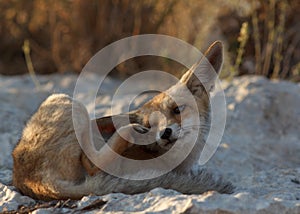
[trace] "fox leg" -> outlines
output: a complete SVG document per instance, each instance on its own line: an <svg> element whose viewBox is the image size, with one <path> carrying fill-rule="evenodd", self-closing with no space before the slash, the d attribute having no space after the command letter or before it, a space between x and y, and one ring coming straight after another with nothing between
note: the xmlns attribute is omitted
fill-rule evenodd
<svg viewBox="0 0 300 214"><path fill-rule="evenodd" d="M108 147L104 146L101 150L101 154L99 158L101 159L101 163L102 165L106 165L113 164L113 162L117 157L123 153L128 149L133 146L136 139L135 135L138 133L142 134L147 133L149 129L139 124L129 124L118 129L111 137L108 141L107 143ZM84 152L83 152L81 156L81 161L83 166L86 170L89 175L92 176L96 174L97 172L101 171L87 156ZM112 149L115 152L111 152Z"/></svg>
<svg viewBox="0 0 300 214"><path fill-rule="evenodd" d="M70 185L61 187L63 191L67 193L66 195L71 198L77 199L89 194L102 195L108 194L114 192L118 192L126 194L136 194L146 192L158 187L175 190L184 194L201 194L207 191L216 191L228 194L235 192L235 188L232 184L216 174L200 167L194 169L189 172L183 174L172 171L153 179L137 180L133 180L120 178L104 173L99 173L94 176L88 177L85 182L78 185Z"/></svg>
<svg viewBox="0 0 300 214"><path fill-rule="evenodd" d="M99 188L95 188L93 193L101 195L106 194L113 192L121 192L127 194L135 194L149 191L155 188L159 187L167 189L171 189L175 190L184 194L201 194L207 191L211 191L211 190L229 194L234 192L235 187L229 182L225 180L220 176L205 169L198 167L188 172L183 174L171 171L159 177L151 179L141 180L129 180L120 178L116 178L110 175L99 174L91 179L96 179L102 183L110 182L114 185L104 185ZM102 177L99 179L100 175Z"/></svg>

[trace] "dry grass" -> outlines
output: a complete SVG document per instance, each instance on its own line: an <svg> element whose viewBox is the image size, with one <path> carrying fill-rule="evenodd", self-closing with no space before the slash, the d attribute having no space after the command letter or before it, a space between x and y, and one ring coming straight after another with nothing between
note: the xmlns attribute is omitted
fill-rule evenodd
<svg viewBox="0 0 300 214"><path fill-rule="evenodd" d="M167 0L163 1L155 0L72 0L51 1L47 0L10 0L0 2L0 74L19 74L28 72L22 47L25 40L29 41L33 66L36 73L64 72L68 71L79 72L86 63L98 50L115 41L128 36L149 33L158 33L170 35L184 40L203 50L215 39L223 40L227 44L228 50L225 76L231 75L230 68L235 67L234 74L241 75L246 73L259 74L274 78L287 78L296 80L299 76L299 61L300 57L299 44L300 39L298 22L300 11L298 0L235 0L231 1L219 0L206 1L202 0ZM122 64L116 68L115 73L120 76L127 76L142 69L161 69L172 72L183 69L176 62L168 61L153 57L140 57ZM249 23L248 41L237 39L243 22Z"/></svg>
<svg viewBox="0 0 300 214"><path fill-rule="evenodd" d="M249 19L251 19L251 23L250 42L245 48L248 53L245 57L246 59L244 63L247 63L247 60L253 62L255 69L252 69L254 74L263 75L270 78L277 78L288 79L296 81L299 81L299 71L297 67L300 60L300 28L297 20L299 20L300 4L298 0L269 0L267 1L252 1L251 5L252 9L251 15ZM252 73L252 72L246 69L245 73Z"/></svg>

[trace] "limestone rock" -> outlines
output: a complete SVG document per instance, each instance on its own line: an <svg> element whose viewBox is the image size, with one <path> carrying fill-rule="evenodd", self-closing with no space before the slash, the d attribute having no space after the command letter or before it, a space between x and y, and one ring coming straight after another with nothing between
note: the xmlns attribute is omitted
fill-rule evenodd
<svg viewBox="0 0 300 214"><path fill-rule="evenodd" d="M63 92L71 95L75 86L77 75L50 75L38 77L42 85L41 89L36 89L29 76L5 77L0 77L1 90L0 95L0 121L5 121L0 124L0 211L11 210L17 210L20 206L35 213L53 213L86 212L90 213L105 212L121 213L126 212L165 213L265 213L300 213L300 134L299 130L300 118L300 85L283 81L270 81L263 77L247 76L236 78L231 83L223 82L222 84L225 92L227 104L227 120L225 132L220 145L214 155L205 166L221 174L236 186L235 192L229 195L212 192L208 192L201 195L184 195L176 191L158 188L146 193L131 195L116 193L103 196L87 196L77 201L58 201L46 202L36 201L26 196L22 196L11 184L12 174L12 159L10 153L17 142L26 121L44 99L53 92ZM98 117L109 113L110 101L120 82L109 78L101 87L101 96L96 99L96 113ZM88 101L91 90L91 84L97 82L97 76L89 76L80 95ZM120 98L115 105L117 111L124 111L128 100ZM133 102L132 106L137 106L150 97L146 95L142 95Z"/></svg>

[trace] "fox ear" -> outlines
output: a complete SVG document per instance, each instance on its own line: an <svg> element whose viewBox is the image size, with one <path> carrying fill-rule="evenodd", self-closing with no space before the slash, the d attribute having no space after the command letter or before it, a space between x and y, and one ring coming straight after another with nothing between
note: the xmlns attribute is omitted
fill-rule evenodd
<svg viewBox="0 0 300 214"><path fill-rule="evenodd" d="M198 62L192 66L192 68L187 71L181 78L180 82L185 83L191 92L196 96L201 96L204 87L207 92L210 92L214 89L215 81L222 68L223 60L223 46L221 41L217 41L212 44Z"/></svg>

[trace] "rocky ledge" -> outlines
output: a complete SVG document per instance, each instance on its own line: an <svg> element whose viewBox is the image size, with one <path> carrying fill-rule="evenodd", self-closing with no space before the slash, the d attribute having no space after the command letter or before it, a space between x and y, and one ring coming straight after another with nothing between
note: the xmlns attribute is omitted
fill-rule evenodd
<svg viewBox="0 0 300 214"><path fill-rule="evenodd" d="M12 163L11 152L18 140L26 121L48 95L55 92L62 92L72 95L77 77L73 75L52 75L37 77L42 87L36 90L29 76L9 77L0 77L0 121L0 183L0 212L15 213L19 212L52 213L86 212L91 213L104 212L125 213L134 212L157 213L278 213L300 213L300 133L299 129L300 119L300 84L281 81L270 81L262 77L246 76L222 83L225 92L227 104L227 120L225 132L221 143L217 151L205 166L221 174L236 186L235 193L228 195L211 191L200 195L184 195L175 191L158 188L146 193L133 195L128 195L117 193L100 196L87 196L77 201L53 201L49 202L37 201L22 195L12 185ZM115 88L120 82L112 79L108 79L102 87L103 91L101 99L97 99L97 111L100 116L108 112L109 101ZM117 102L120 109L127 103L124 99ZM88 84L82 95L88 94L90 84ZM89 82L93 82L98 76L90 76ZM144 83L140 83L142 88Z"/></svg>

